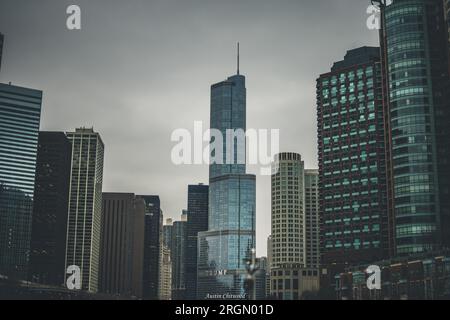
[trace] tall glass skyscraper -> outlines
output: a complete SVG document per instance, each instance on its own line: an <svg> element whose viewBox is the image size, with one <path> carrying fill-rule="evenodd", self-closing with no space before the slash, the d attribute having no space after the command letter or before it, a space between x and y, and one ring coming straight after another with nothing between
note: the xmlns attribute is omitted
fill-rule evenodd
<svg viewBox="0 0 450 320"><path fill-rule="evenodd" d="M220 130L223 138L223 163L212 162L210 166L209 209L209 223L208 231L199 233L198 280L197 299L245 299L249 297L244 282L247 273L245 261L251 257L251 249L255 247L255 210L256 204L255 175L246 175L245 154L245 144L234 139L234 144L227 143L227 130L246 130L246 97L245 78L238 73L224 81L211 86L211 111L210 128ZM231 163L226 163L227 155L233 155Z"/></svg>
<svg viewBox="0 0 450 320"><path fill-rule="evenodd" d="M4 84L0 84L0 274L19 279L25 280L27 276L30 251L31 228L38 140L40 122L42 95L41 91Z"/></svg>
<svg viewBox="0 0 450 320"><path fill-rule="evenodd" d="M394 193L394 205L397 254L403 255L434 250L450 245L450 96L448 36L443 4L443 0L395 0L392 4L384 8L383 13L384 22L381 41L385 51L384 62L387 84L389 91L388 102L389 116L388 120L392 158L392 186Z"/></svg>

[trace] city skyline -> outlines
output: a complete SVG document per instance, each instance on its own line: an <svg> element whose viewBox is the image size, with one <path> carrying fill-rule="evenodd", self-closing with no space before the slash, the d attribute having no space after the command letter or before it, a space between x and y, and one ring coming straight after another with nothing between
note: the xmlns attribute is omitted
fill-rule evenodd
<svg viewBox="0 0 450 320"><path fill-rule="evenodd" d="M365 28L367 3L363 1L349 1L345 4L316 1L312 3L259 3L255 8L254 2L236 3L234 9L219 3L207 3L197 12L185 4L178 4L186 10L175 10L171 1L127 6L113 1L106 10L102 5L79 1L82 12L82 30L71 32L65 28L67 2L43 1L39 5L18 1L3 1L0 5L0 28L6 37L0 81L41 89L44 93L42 123L41 130L71 130L80 126L91 126L102 135L106 145L104 192L134 192L138 194L159 194L165 217L176 217L185 206L187 185L208 181L208 166L175 166L170 163L170 133L177 128L191 129L195 120L201 120L207 125L209 114L209 85L235 69L235 42L241 41L241 69L248 77L248 128L281 128L281 151L298 152L304 157L307 167L317 167L315 120L315 77L330 68L330 62L338 59L350 48L377 43L378 33ZM270 177L257 176L257 253L266 256L266 239L270 231ZM344 34L339 41L326 30L334 30L337 24ZM320 16L323 22L322 32L310 27ZM130 25L110 24L117 19L135 22ZM169 21L163 21L158 15L170 15ZM266 32L264 37L259 36L261 27ZM168 108L178 117L168 116ZM179 55L178 45L182 46L183 55ZM163 180L170 180L171 184L162 184ZM230 17L234 25L230 24L225 16ZM64 77L65 82L55 82ZM108 19L110 13L116 19Z"/></svg>
<svg viewBox="0 0 450 320"><path fill-rule="evenodd" d="M86 299L196 300L450 300L450 0L368 0L361 10L361 26L348 33L326 32L326 28L343 32L359 18L343 15L357 9L356 0L300 4L291 0L283 0L282 5L256 0L235 1L193 0L187 5L174 0L133 0L131 5L115 0L103 6L84 0L66 7L69 1L42 0L42 7L20 0L13 5L0 3L0 141L0 298ZM2 13L6 9L16 19L3 26Z"/></svg>

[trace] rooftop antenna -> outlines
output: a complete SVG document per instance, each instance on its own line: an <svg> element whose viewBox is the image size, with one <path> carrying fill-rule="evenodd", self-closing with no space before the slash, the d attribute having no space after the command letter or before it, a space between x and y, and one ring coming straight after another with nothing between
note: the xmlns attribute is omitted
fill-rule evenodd
<svg viewBox="0 0 450 320"><path fill-rule="evenodd" d="M238 41L237 46L237 75L241 74L240 73L240 45Z"/></svg>

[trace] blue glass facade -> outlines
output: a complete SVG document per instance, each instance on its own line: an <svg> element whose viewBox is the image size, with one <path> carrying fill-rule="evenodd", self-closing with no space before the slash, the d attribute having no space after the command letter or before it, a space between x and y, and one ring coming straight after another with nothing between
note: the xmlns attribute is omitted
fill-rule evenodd
<svg viewBox="0 0 450 320"><path fill-rule="evenodd" d="M208 231L199 233L198 242L199 251L198 258L197 299L247 299L248 295L245 286L244 280L247 274L245 266L245 260L251 258L251 249L255 247L255 215L256 199L255 176L245 174L245 139L239 143L237 138L233 144L227 143L226 135L228 129L246 131L246 100L245 77L238 74L212 86L211 91L211 129L219 129L223 137L223 163L211 163L210 169L209 206ZM230 160L230 154L234 154L232 163L226 163L227 153ZM213 150L212 157L216 156Z"/></svg>
<svg viewBox="0 0 450 320"><path fill-rule="evenodd" d="M210 125L211 129L217 129L222 133L223 141L222 159L221 163L212 163L210 167L210 178L212 178L227 174L245 174L246 167L245 164L245 143L239 144L237 139L234 140L234 144L227 143L227 130L246 130L246 98L245 77L241 75L235 75L222 82L215 84L211 87L211 104ZM227 164L227 155L233 160L231 164ZM238 158L244 159L244 163L239 163ZM213 150L213 156L215 155Z"/></svg>
<svg viewBox="0 0 450 320"><path fill-rule="evenodd" d="M37 151L41 109L42 95L41 91L4 84L0 84L0 274L6 275L13 278L26 279L30 252L31 224L35 179Z"/></svg>

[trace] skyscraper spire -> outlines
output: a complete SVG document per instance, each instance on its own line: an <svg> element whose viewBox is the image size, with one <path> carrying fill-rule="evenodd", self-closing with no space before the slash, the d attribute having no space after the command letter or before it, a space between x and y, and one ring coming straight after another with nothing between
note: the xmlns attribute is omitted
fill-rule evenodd
<svg viewBox="0 0 450 320"><path fill-rule="evenodd" d="M240 45L238 41L237 46L237 73L239 76L240 72Z"/></svg>

